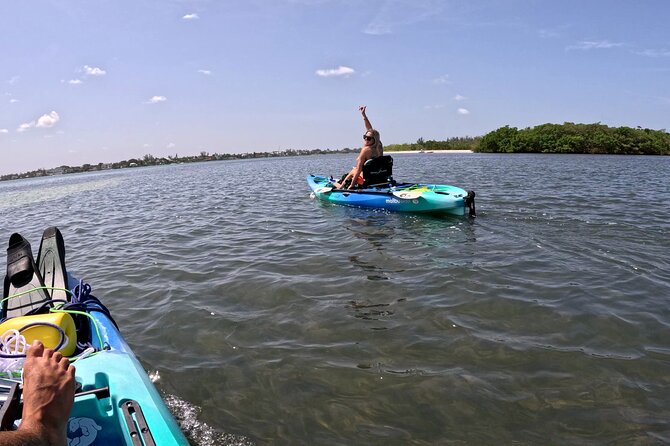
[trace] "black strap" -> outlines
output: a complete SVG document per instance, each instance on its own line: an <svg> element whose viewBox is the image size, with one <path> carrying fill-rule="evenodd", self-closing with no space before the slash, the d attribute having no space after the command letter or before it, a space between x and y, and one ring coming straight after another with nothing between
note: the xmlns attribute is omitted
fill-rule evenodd
<svg viewBox="0 0 670 446"><path fill-rule="evenodd" d="M138 402L133 400L128 400L122 404L122 409L128 430L134 446L157 446L154 440L141 408Z"/></svg>

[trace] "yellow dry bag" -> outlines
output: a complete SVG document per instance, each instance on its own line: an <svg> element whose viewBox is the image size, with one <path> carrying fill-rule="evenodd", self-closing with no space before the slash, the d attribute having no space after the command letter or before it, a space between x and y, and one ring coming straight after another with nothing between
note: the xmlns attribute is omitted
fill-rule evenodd
<svg viewBox="0 0 670 446"><path fill-rule="evenodd" d="M25 337L28 346L32 344L34 340L38 340L42 342L46 348L56 348L61 340L61 333L56 327L63 331L65 338L59 351L65 356L70 356L74 353L77 341L75 324L70 314L59 312L52 313L24 316L13 317L0 324L0 335L4 338L7 331L13 329L19 331L21 335Z"/></svg>

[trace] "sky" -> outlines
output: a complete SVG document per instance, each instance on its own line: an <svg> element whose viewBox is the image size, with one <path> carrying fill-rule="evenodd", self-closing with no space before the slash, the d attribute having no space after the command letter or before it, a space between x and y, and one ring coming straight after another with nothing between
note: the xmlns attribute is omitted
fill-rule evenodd
<svg viewBox="0 0 670 446"><path fill-rule="evenodd" d="M550 122L600 123L611 125L670 130L670 1L584 0L40 0L30 1L0 0L0 175L38 169L119 161L151 154L155 156L307 149L360 148L364 126L357 107L366 104L369 117L385 145L483 134L505 125L523 128Z"/></svg>

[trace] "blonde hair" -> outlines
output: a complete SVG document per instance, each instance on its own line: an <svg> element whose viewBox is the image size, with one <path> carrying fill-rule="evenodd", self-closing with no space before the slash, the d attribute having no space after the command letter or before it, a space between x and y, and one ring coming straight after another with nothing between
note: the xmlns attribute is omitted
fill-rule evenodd
<svg viewBox="0 0 670 446"><path fill-rule="evenodd" d="M374 129L370 129L372 130L368 130L368 132L372 132L372 135L374 139L374 143L372 146L372 150L379 153L380 157L383 153L383 145L381 141L379 132Z"/></svg>

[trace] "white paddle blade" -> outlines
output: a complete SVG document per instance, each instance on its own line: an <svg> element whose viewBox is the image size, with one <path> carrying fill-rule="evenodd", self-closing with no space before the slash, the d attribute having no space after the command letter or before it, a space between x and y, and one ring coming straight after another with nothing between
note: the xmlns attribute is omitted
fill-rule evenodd
<svg viewBox="0 0 670 446"><path fill-rule="evenodd" d="M406 199L410 200L413 199L417 199L421 197L421 192L407 191L397 191L392 193L394 196L402 199Z"/></svg>
<svg viewBox="0 0 670 446"><path fill-rule="evenodd" d="M331 187L322 187L315 189L314 193L320 194L330 192L334 189Z"/></svg>

